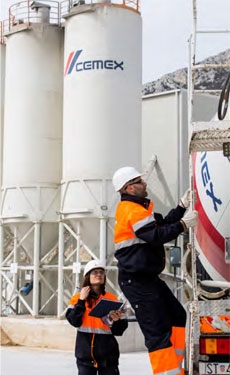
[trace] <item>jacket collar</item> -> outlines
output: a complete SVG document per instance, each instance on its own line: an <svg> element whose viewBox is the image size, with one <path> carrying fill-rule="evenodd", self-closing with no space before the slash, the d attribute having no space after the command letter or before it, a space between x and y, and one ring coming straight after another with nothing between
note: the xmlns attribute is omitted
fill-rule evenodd
<svg viewBox="0 0 230 375"><path fill-rule="evenodd" d="M145 208L148 209L150 202L150 200L146 198L143 198L128 194L124 193L122 193L121 196L121 201L130 201L141 205Z"/></svg>

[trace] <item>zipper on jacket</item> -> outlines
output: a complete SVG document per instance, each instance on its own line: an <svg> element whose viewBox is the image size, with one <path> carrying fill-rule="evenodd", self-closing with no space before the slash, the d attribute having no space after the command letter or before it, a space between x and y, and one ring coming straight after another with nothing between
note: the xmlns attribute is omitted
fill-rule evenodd
<svg viewBox="0 0 230 375"><path fill-rule="evenodd" d="M95 333L93 333L91 343L91 356L93 360L94 367L97 368L98 368L98 364L94 357L93 350L94 347Z"/></svg>

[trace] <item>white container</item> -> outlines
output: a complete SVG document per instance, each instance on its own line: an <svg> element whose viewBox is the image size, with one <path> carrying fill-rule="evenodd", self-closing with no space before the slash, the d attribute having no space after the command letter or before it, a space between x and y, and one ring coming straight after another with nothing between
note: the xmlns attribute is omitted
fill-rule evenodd
<svg viewBox="0 0 230 375"><path fill-rule="evenodd" d="M75 179L111 179L113 172L118 168L124 165L134 165L138 168L141 164L141 55L142 45L141 18L139 14L130 10L113 6L94 5L91 11L71 15L66 21L65 30L65 50L64 57L65 63L63 123L63 182ZM81 204L77 198L77 205ZM71 198L71 204L66 204L73 207Z"/></svg>
<svg viewBox="0 0 230 375"><path fill-rule="evenodd" d="M103 261L113 250L113 232L108 230L114 227L112 221L114 214L115 204L118 197L115 193L111 182L112 176L117 168L127 165L132 165L137 168L141 168L141 90L142 72L141 68L142 58L142 21L139 13L126 8L118 7L113 4L94 4L90 7L84 6L73 8L66 18L65 28L64 75L63 139L63 174L61 211L66 219L72 219L71 223L77 232L80 228L81 238L86 247Z"/></svg>
<svg viewBox="0 0 230 375"><path fill-rule="evenodd" d="M230 181L230 164L228 158L223 156L223 151L199 152L194 155L194 173L197 204L195 206L198 211L198 215L199 221L195 231L195 240L196 248L199 252L199 258L206 270L213 280L230 281L229 268L229 264L225 259L225 238L230 237L230 195L229 191Z"/></svg>
<svg viewBox="0 0 230 375"><path fill-rule="evenodd" d="M5 45L0 43L0 79L1 83L0 88L0 187L2 183L2 158L3 140L3 125L4 105L4 90L5 84L4 86L5 78ZM1 196L1 190L0 192L0 198Z"/></svg>
<svg viewBox="0 0 230 375"><path fill-rule="evenodd" d="M34 24L31 29L13 33L7 39L5 90L5 108L4 131L3 164L3 179L4 199L2 211L2 216L12 216L22 213L28 216L28 221L43 220L51 221L56 220L56 215L54 209L52 215L44 206L46 201L51 199L52 189L56 190L61 178L61 154L62 118L62 42L63 38L62 29L54 26ZM27 199L23 199L19 187L24 189ZM39 187L42 191L39 197L33 191Z"/></svg>
<svg viewBox="0 0 230 375"><path fill-rule="evenodd" d="M17 241L14 246L14 262L18 264L18 271L13 277L13 284L15 288L25 277L22 264L26 262L26 267L33 272L33 291L26 301L32 304L30 312L35 316L39 314L41 309L42 314L56 314L56 307L52 299L53 292L57 287L57 272L52 272L54 264L57 260L56 251L58 240L58 233L57 212L60 206L60 191L62 144L62 117L63 77L62 73L63 65L63 29L53 25L33 23L29 28L24 27L19 30L16 25L7 38L5 86L5 105L3 163L1 216L4 224L9 226ZM15 245L20 243L26 254L25 260L18 255L20 249ZM28 313L27 305L21 305L21 312ZM49 268L45 270L40 268L45 264Z"/></svg>

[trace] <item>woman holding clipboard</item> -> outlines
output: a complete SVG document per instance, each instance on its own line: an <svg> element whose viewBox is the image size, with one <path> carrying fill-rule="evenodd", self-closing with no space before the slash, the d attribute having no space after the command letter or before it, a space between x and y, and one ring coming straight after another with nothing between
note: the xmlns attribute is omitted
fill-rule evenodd
<svg viewBox="0 0 230 375"><path fill-rule="evenodd" d="M116 304L114 309L114 302L119 302L115 295L105 290L106 278L105 271L105 267L96 260L92 260L86 264L84 271L84 278L81 291L70 299L66 314L67 319L71 325L78 328L75 349L75 356L79 375L119 375L119 348L117 340L114 336L121 336L129 324L125 318L121 308L116 310L116 305L119 307L122 303ZM112 307L111 311L108 313L108 305ZM94 310L96 304L97 308Z"/></svg>

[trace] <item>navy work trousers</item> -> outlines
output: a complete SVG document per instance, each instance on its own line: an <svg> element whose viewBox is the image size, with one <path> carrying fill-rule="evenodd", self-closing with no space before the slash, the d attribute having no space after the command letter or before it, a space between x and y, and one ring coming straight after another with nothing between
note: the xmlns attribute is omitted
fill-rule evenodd
<svg viewBox="0 0 230 375"><path fill-rule="evenodd" d="M89 366L79 365L78 363L78 375L119 375L119 371L118 367L101 367L97 368Z"/></svg>
<svg viewBox="0 0 230 375"><path fill-rule="evenodd" d="M145 276L141 277L134 276L130 274L126 274L119 272L119 285L126 298L128 299L135 312L136 317L145 339L145 344L149 352L168 347L172 345L170 339L172 332L172 327L185 327L186 323L186 312L181 304L173 294L165 282L156 276L146 278Z"/></svg>

